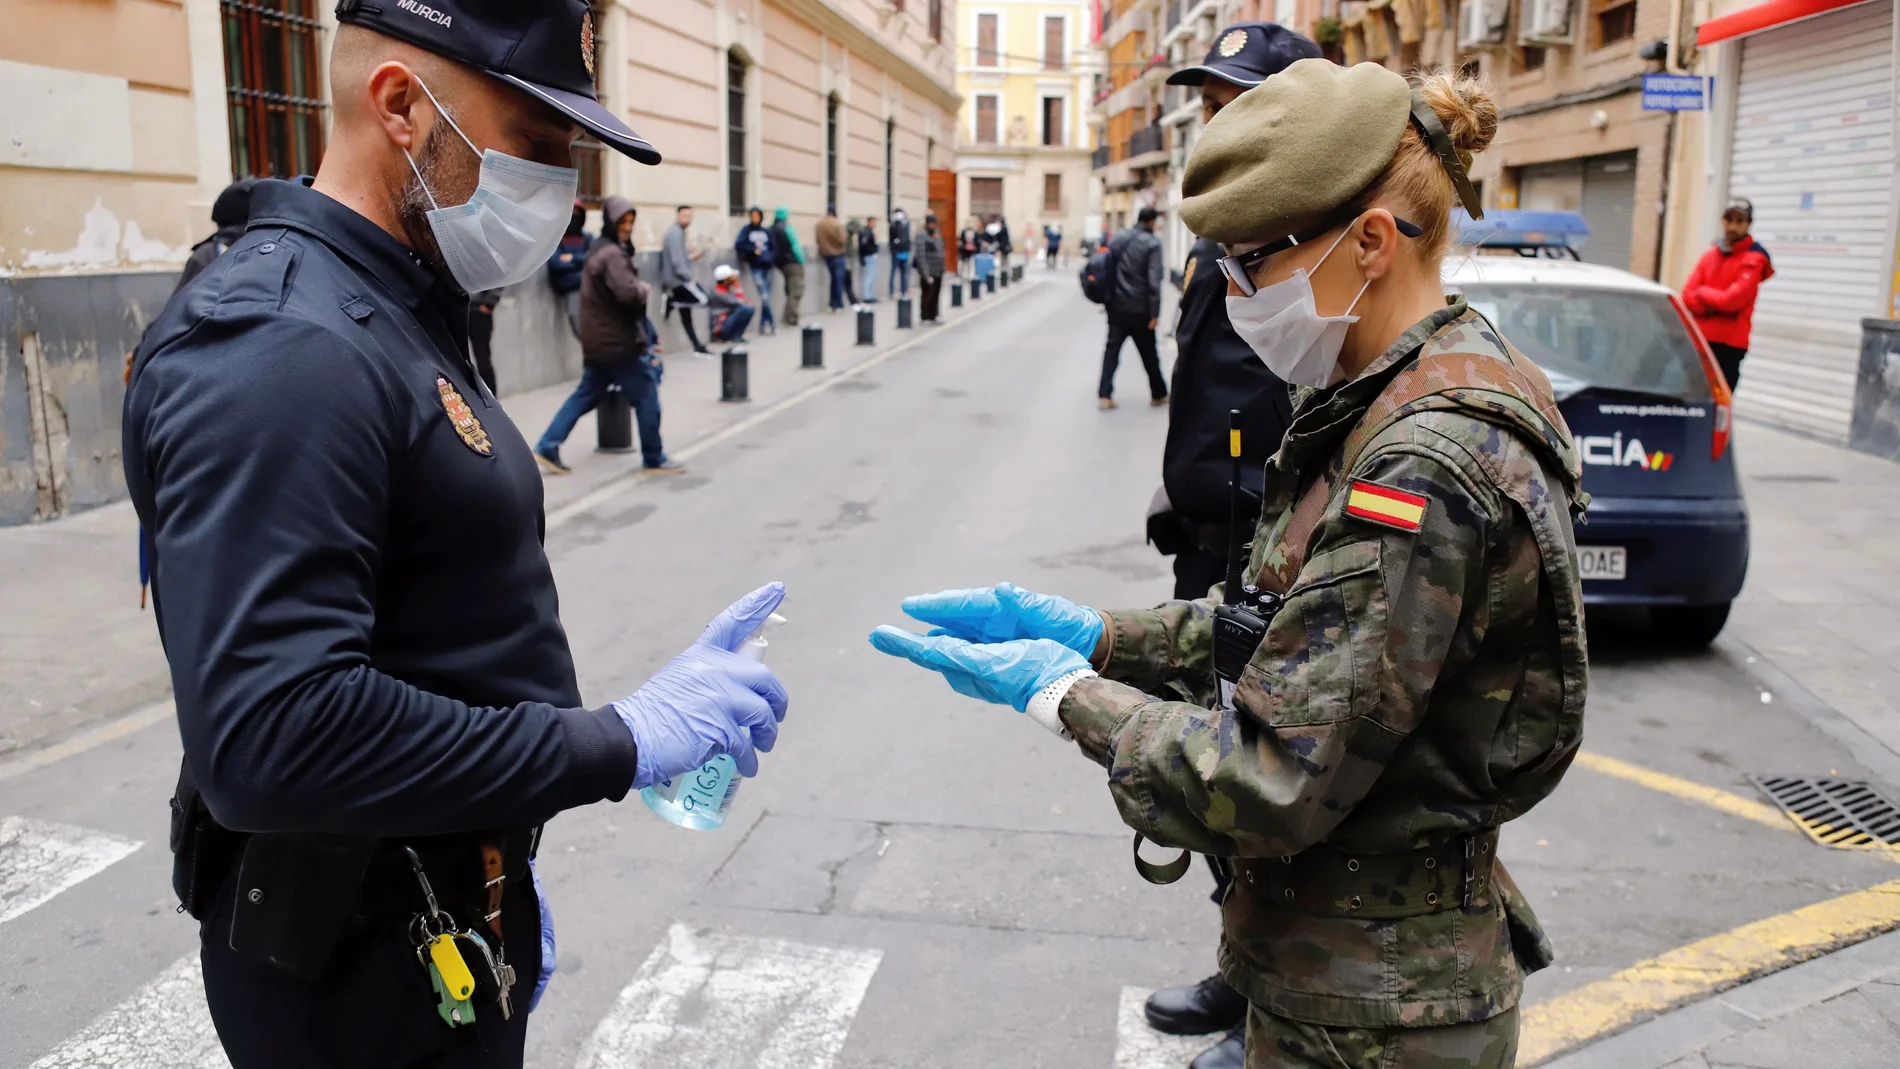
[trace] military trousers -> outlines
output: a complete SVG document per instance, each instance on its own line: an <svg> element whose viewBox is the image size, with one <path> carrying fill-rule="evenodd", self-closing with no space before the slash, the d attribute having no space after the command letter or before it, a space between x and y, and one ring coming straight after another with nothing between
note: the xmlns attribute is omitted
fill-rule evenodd
<svg viewBox="0 0 1900 1069"><path fill-rule="evenodd" d="M1520 1015L1515 1007L1486 1021L1430 1027L1361 1028L1325 1026L1290 1020L1253 1005L1249 1009L1246 1043L1246 1069L1511 1069L1515 1065Z"/></svg>

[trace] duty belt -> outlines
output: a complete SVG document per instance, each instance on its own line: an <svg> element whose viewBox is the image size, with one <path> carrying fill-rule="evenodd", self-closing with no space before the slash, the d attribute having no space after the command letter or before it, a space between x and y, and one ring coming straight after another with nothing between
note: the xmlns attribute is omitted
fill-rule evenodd
<svg viewBox="0 0 1900 1069"><path fill-rule="evenodd" d="M1398 853L1367 854L1346 852L1321 844L1291 856L1227 859L1234 876L1262 904L1280 905L1309 914L1367 919L1393 919L1423 915L1472 905L1489 889L1498 836L1497 829L1491 828L1429 847Z"/></svg>

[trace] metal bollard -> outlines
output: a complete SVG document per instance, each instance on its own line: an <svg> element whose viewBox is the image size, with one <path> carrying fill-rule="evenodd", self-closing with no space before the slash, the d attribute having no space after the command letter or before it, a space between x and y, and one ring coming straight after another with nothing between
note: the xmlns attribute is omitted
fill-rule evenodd
<svg viewBox="0 0 1900 1069"><path fill-rule="evenodd" d="M955 309L963 306L963 291L961 279L954 279L951 281L950 306Z"/></svg>
<svg viewBox="0 0 1900 1069"><path fill-rule="evenodd" d="M802 328L801 343L801 368L810 369L823 369L823 328L817 324L807 324Z"/></svg>
<svg viewBox="0 0 1900 1069"><path fill-rule="evenodd" d="M999 267L994 277L1001 286L1007 288L1011 281L1010 272L1007 267Z"/></svg>
<svg viewBox="0 0 1900 1069"><path fill-rule="evenodd" d="M899 297L896 308L896 328L901 329L909 329L913 327L912 314L912 303L910 297Z"/></svg>
<svg viewBox="0 0 1900 1069"><path fill-rule="evenodd" d="M994 295L997 285L997 277L996 273L992 273L984 280L986 292Z"/></svg>
<svg viewBox="0 0 1900 1069"><path fill-rule="evenodd" d="M631 405L625 393L616 385L609 385L602 395L596 407L597 451L605 453L627 453L633 451L633 430Z"/></svg>
<svg viewBox="0 0 1900 1069"><path fill-rule="evenodd" d="M749 353L745 347L735 347L723 352L721 359L721 402L736 403L749 401Z"/></svg>
<svg viewBox="0 0 1900 1069"><path fill-rule="evenodd" d="M974 302L981 298L983 291L983 280L979 276L972 275L970 280L969 295L969 299Z"/></svg>
<svg viewBox="0 0 1900 1069"><path fill-rule="evenodd" d="M856 344L862 346L871 346L875 344L874 337L874 311L869 308L860 308L857 313L857 333Z"/></svg>
<svg viewBox="0 0 1900 1069"><path fill-rule="evenodd" d="M1022 281L1024 274L1024 265L1019 263L1012 266L1013 280L1018 282Z"/></svg>

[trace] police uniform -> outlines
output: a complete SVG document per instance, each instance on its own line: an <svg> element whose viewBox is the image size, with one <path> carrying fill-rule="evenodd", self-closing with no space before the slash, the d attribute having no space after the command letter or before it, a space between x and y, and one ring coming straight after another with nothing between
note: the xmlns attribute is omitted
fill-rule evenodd
<svg viewBox="0 0 1900 1069"><path fill-rule="evenodd" d="M206 996L234 1066L518 1066L540 955L540 905L528 871L541 824L564 809L625 796L637 770L635 742L616 712L583 707L543 543L542 482L527 443L469 365L465 294L377 225L305 182L259 181L245 234L166 309L136 356L124 409L124 471L153 559L156 614L171 673L185 755L174 810L175 885L184 909L200 920ZM525 87L631 155L658 157L593 101L590 17L579 0L536 6L431 0L442 22L345 0L338 13ZM446 1020L413 924L429 908L423 878L457 928L474 931L506 968L487 969L471 940L460 945L478 990L458 1028Z"/></svg>

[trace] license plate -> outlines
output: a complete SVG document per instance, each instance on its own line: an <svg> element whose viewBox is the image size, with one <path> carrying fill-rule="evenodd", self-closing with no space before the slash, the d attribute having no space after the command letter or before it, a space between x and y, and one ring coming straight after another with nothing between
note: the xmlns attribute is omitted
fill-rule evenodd
<svg viewBox="0 0 1900 1069"><path fill-rule="evenodd" d="M1621 580L1626 578L1627 552L1624 547L1598 546L1584 546L1578 548L1578 561L1580 577L1585 580Z"/></svg>

